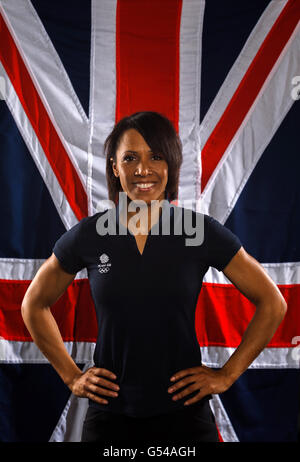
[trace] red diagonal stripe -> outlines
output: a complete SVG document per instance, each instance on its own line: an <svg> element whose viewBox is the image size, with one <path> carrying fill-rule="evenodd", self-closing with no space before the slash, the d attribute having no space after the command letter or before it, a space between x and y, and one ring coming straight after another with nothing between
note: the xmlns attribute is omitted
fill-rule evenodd
<svg viewBox="0 0 300 462"><path fill-rule="evenodd" d="M236 347L240 344L243 335L255 311L255 307L237 288L230 284L204 283L199 296L197 305L195 322L197 335L200 346L213 346ZM288 305L287 313L279 326L275 334L269 343L267 347L293 347L292 338L299 335L300 317L299 303L300 291L300 285L277 285Z"/></svg>
<svg viewBox="0 0 300 462"><path fill-rule="evenodd" d="M151 110L161 112L171 120L178 132L179 108L179 63L180 25L182 0L130 0L117 2L116 43L117 95L116 106L116 120L137 111Z"/></svg>
<svg viewBox="0 0 300 462"><path fill-rule="evenodd" d="M88 215L88 205L87 196L81 181L50 119L21 56L7 26L1 14L0 15L0 59L15 90L26 114L33 128L52 169L74 213L78 220Z"/></svg>
<svg viewBox="0 0 300 462"><path fill-rule="evenodd" d="M288 41L292 34L300 19L300 0L289 0L266 37L223 114L210 136L202 150L202 168L201 191L203 191L212 174L239 128L250 108L254 102L265 81Z"/></svg>

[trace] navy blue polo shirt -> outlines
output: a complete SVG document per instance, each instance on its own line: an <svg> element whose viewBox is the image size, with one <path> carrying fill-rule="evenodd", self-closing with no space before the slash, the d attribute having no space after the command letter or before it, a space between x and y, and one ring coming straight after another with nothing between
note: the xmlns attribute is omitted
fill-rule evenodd
<svg viewBox="0 0 300 462"><path fill-rule="evenodd" d="M203 231L203 242L199 245L186 245L186 239L191 239L190 231L185 230L184 208L174 206L165 201L162 214L148 235L142 256L138 249L134 235L118 221L119 206L83 219L58 239L52 250L66 272L74 274L86 267L98 323L98 335L93 359L95 366L108 369L118 377L115 381L120 387L117 398L105 396L109 404L99 404L91 400L89 404L101 410L138 417L145 417L174 411L183 408L187 397L174 402L168 391L171 376L181 370L201 365L201 354L195 330L195 310L204 275L210 266L222 271L241 247L240 239L228 229L210 216L193 211L188 214L195 226L202 217ZM97 229L103 213L115 220L116 234L100 235ZM170 223L168 234L164 231L164 219ZM182 232L178 232L178 218L182 219ZM188 396L193 397L198 392L194 392Z"/></svg>

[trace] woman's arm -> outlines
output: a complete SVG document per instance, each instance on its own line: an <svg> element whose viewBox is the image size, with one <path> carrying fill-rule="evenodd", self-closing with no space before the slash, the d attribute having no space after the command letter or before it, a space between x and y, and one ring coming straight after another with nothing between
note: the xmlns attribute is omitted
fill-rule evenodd
<svg viewBox="0 0 300 462"><path fill-rule="evenodd" d="M189 405L212 393L220 393L226 391L249 366L270 341L286 313L287 305L281 293L276 285L257 261L244 250L243 246L232 259L222 272L256 307L256 311L247 328L238 347L221 369L216 371L206 366L201 366L180 371L174 375L173 381L181 380L167 390L172 393L186 385L192 384L183 391L173 396L175 400L186 396L194 391L199 390L198 394L188 401Z"/></svg>
<svg viewBox="0 0 300 462"><path fill-rule="evenodd" d="M102 394L109 396L115 396L111 392L100 387L101 384L107 387L116 389L114 384L98 376L105 376L112 379L116 378L111 372L103 368L98 368L94 367L89 369L84 373L80 370L66 350L64 343L56 322L51 312L50 308L61 296L75 277L75 274L69 274L62 269L57 258L52 254L40 268L31 283L26 293L22 302L21 311L24 322L33 339L36 344L52 365L65 383L75 395L90 398L100 403L108 403L98 396Z"/></svg>
<svg viewBox="0 0 300 462"><path fill-rule="evenodd" d="M240 344L226 363L221 369L234 381L244 372L272 338L285 315L287 309L287 305L282 295L277 286L257 261L242 248L241 248L226 267L223 271L225 275L239 290L244 295L256 306L256 311L243 336Z"/></svg>
<svg viewBox="0 0 300 462"><path fill-rule="evenodd" d="M75 277L75 274L72 275L62 270L56 257L53 254L39 269L26 292L22 302L21 311L24 322L34 341L41 351L47 358L67 385L71 382L73 378L81 372L67 352L57 325L50 308L61 296Z"/></svg>

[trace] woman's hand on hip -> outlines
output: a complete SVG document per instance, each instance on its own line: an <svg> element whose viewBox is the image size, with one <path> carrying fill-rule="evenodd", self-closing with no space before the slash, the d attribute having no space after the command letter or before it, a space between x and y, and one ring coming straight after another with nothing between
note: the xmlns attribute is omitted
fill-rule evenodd
<svg viewBox="0 0 300 462"><path fill-rule="evenodd" d="M176 393L171 397L175 401L185 397L196 391L199 391L194 397L184 402L185 405L193 404L209 394L217 394L226 391L233 383L231 379L221 370L215 370L203 365L202 366L194 367L180 371L173 375L174 378L173 383L168 389L168 393ZM182 387L186 387L182 391Z"/></svg>
<svg viewBox="0 0 300 462"><path fill-rule="evenodd" d="M115 383L111 382L109 379L115 380L116 378L115 374L108 370L103 368L91 367L74 378L72 382L68 385L71 390L73 394L79 397L83 397L88 398L100 404L108 404L108 401L104 398L105 396L112 397L117 397L118 395L119 386Z"/></svg>

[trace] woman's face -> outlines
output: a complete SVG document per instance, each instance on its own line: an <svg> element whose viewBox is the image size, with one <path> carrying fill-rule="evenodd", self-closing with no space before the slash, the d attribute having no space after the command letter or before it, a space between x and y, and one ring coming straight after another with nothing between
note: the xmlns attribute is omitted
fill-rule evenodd
<svg viewBox="0 0 300 462"><path fill-rule="evenodd" d="M150 148L140 133L134 129L129 129L123 133L116 154L116 162L112 163L113 173L120 179L121 187L127 194L131 200L142 200L149 204L151 203L151 200L160 200L164 199L165 190L168 180L168 165L162 154L156 152L152 152Z"/></svg>

